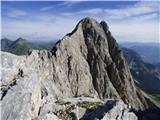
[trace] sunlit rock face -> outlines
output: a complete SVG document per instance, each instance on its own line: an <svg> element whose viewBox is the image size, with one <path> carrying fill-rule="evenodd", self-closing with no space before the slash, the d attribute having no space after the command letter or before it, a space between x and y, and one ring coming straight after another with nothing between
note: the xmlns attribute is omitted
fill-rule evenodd
<svg viewBox="0 0 160 120"><path fill-rule="evenodd" d="M2 64L1 71L2 71L1 92L2 120L42 120L63 119L67 120L72 119L93 119L97 117L103 120L110 119L127 120L127 118L135 120L137 119L136 115L130 111L131 108L135 110L144 110L148 108L148 103L141 93L136 88L129 70L121 50L115 40L112 36L106 23L104 22L99 23L95 20L91 18L85 18L80 21L72 32L68 34L54 46L51 52L44 50L37 50L29 51L27 56L16 56L5 52L1 52L1 60ZM95 114L87 113L87 110L91 107ZM100 111L103 111L104 115L100 117ZM66 99L71 99L70 101L66 101ZM109 100L113 101L108 104ZM103 109L108 109L105 112ZM80 98L78 100L74 98ZM87 100L87 103L83 102ZM111 103L111 107L108 108ZM98 104L93 104L95 102Z"/></svg>

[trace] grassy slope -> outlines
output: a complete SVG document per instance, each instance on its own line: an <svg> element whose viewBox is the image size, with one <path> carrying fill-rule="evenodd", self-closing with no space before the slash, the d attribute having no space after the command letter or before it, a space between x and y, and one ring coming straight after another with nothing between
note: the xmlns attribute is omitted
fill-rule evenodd
<svg viewBox="0 0 160 120"><path fill-rule="evenodd" d="M23 55L27 54L30 49L34 49L38 50L45 49L50 51L53 47L55 43L56 42L52 42L46 43L42 45L35 44L28 41L22 38L19 38L15 41L11 41L7 39L2 39L1 42L2 47L1 50L3 51L12 53L18 55Z"/></svg>
<svg viewBox="0 0 160 120"><path fill-rule="evenodd" d="M137 69L135 70L131 68L130 67L131 73L134 79L138 80L137 86L142 90L143 90L144 95L152 101L158 106L160 107L160 88L159 84L160 85L158 81L159 81L159 78L155 76L157 76L159 75L155 72L156 68L154 65L147 63L146 63L142 60L141 56L134 51L129 49L124 48L123 50L124 54L125 57L129 65L131 62L136 64L134 64L134 67ZM136 74L136 71L140 72L138 73L140 74ZM141 84L138 84L139 83ZM156 90L153 90L154 89Z"/></svg>
<svg viewBox="0 0 160 120"><path fill-rule="evenodd" d="M151 91L146 91L147 94L153 99L156 104L160 107L160 91L154 91L156 90L153 91L149 90Z"/></svg>
<svg viewBox="0 0 160 120"><path fill-rule="evenodd" d="M28 50L31 49L41 49L39 47L29 44L21 44L23 45L18 45L15 49L11 49L11 51L10 52L15 54L18 55L22 55L27 54Z"/></svg>
<svg viewBox="0 0 160 120"><path fill-rule="evenodd" d="M149 98L152 102L160 108L160 90L143 90L141 91L145 96L145 97Z"/></svg>

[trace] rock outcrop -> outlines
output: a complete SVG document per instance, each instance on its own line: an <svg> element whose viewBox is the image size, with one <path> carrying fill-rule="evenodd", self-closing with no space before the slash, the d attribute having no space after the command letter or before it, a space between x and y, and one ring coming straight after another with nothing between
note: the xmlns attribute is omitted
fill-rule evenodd
<svg viewBox="0 0 160 120"><path fill-rule="evenodd" d="M33 120L49 119L68 119L72 118L77 119L81 119L76 117L76 113L71 110L75 110L73 106L65 107L69 104L77 105L78 104L68 102L63 104L59 101L63 101L68 98L88 97L91 99L98 99L102 101L107 101L108 99L121 100L122 102L115 102L115 107L111 108L110 112L107 116L107 111L103 119L107 119L111 118L121 120L122 117L124 120L128 117L135 120L136 118L135 113L130 114L128 106L135 110L144 110L148 108L148 102L136 88L122 52L115 40L112 36L106 23L104 22L99 23L93 19L89 18L86 18L81 20L73 31L56 43L51 52L43 50L37 50L29 51L28 56L16 56L8 53L2 52L1 57L2 64L1 101L2 111L1 115L3 120L28 120L35 119ZM87 113L80 111L82 119L83 114L87 114ZM117 107L122 105L122 110ZM95 108L95 113L98 113ZM121 112L117 114L114 112ZM121 117L117 117L120 115L121 113ZM55 115L59 117L55 118Z"/></svg>
<svg viewBox="0 0 160 120"><path fill-rule="evenodd" d="M138 120L138 119L134 113L132 112L130 112L130 110L129 106L125 105L122 101L108 100L104 106L102 106L98 107L95 111L89 113L82 118L82 120L94 120L92 119L101 120Z"/></svg>

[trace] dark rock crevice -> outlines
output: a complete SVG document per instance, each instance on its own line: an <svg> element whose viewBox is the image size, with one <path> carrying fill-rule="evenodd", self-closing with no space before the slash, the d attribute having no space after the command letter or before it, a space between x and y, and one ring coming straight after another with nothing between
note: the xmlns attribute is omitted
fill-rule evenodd
<svg viewBox="0 0 160 120"><path fill-rule="evenodd" d="M72 56L69 56L67 60L69 61L67 62L68 68L68 78L70 81L70 76L72 72L71 62L72 58Z"/></svg>

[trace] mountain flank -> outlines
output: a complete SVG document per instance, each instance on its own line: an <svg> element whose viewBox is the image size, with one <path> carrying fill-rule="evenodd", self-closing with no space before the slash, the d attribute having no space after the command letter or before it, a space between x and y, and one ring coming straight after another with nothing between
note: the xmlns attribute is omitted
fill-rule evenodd
<svg viewBox="0 0 160 120"><path fill-rule="evenodd" d="M123 47L125 47L132 50L136 52L140 55L144 62L146 62L152 64L156 64L160 63L160 44L159 42L155 43L131 43L133 42L127 43L127 42L125 43L121 43L119 44Z"/></svg>
<svg viewBox="0 0 160 120"><path fill-rule="evenodd" d="M158 69L158 68L159 67L154 65L143 61L142 57L134 51L126 48L123 48L123 52L125 57L127 61L131 72L134 79L138 81L136 82L139 87L146 90L160 90L160 73Z"/></svg>

